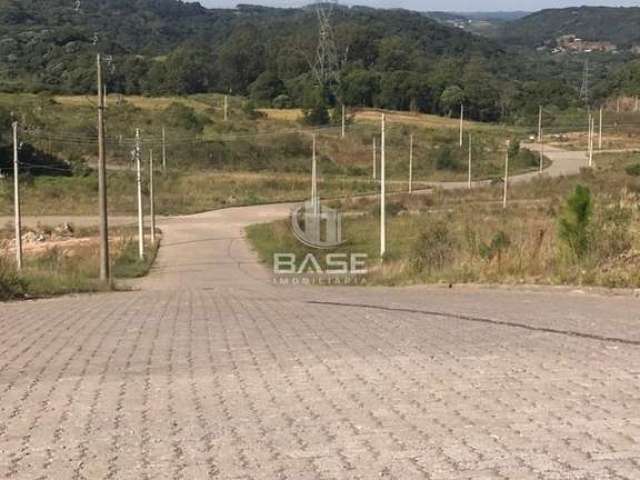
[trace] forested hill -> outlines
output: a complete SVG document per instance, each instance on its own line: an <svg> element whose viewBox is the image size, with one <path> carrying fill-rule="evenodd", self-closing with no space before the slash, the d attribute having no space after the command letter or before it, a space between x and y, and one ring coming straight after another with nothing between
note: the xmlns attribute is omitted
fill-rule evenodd
<svg viewBox="0 0 640 480"><path fill-rule="evenodd" d="M537 12L520 19L510 22L502 28L501 37L509 42L521 45L536 46L553 40L560 36L573 34L582 39L592 41L610 41L621 47L628 47L634 44L640 44L640 7L580 7L578 8L548 9Z"/></svg>
<svg viewBox="0 0 640 480"><path fill-rule="evenodd" d="M277 9L242 5L236 10L207 9L196 3L185 3L175 0L0 0L0 67L2 87L30 89L46 88L61 91L86 91L92 87L94 54L98 51L113 57L112 87L128 93L171 91L183 93L213 89L244 93L264 70L275 72L281 80L289 80L307 72L314 57L317 38L317 19L313 9ZM389 11L340 7L334 14L338 50L349 62L367 68L421 70L441 57L469 58L474 55L486 57L500 54L493 43L440 24L417 13L398 10Z"/></svg>

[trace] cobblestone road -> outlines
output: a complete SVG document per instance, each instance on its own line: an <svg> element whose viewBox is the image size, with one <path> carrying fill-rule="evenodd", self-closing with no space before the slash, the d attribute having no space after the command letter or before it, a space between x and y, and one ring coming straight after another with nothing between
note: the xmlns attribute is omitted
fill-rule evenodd
<svg viewBox="0 0 640 480"><path fill-rule="evenodd" d="M39 479L349 479L640 479L640 301L631 297L606 297L568 291L411 288L407 289L297 289L272 286L240 236L243 224L282 215L287 206L246 208L166 220L164 244L154 270L137 291L0 305L0 478Z"/></svg>

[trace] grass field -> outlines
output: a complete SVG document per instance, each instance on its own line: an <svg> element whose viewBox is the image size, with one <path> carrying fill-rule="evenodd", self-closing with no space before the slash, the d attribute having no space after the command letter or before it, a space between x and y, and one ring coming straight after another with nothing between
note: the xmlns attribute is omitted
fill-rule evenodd
<svg viewBox="0 0 640 480"><path fill-rule="evenodd" d="M379 261L378 229L379 225L377 202L371 199L357 199L335 204L348 214L342 227L347 243L334 251L342 253L366 253L370 259L368 281L375 284L448 283L514 283L599 285L610 287L640 287L640 156L635 154L613 154L600 157L596 171L585 170L579 177L551 179L543 176L531 183L512 185L511 202L507 210L501 209L501 187L489 187L470 191L437 191L432 195L406 195L390 199L388 207L388 251L383 264ZM592 191L593 213L586 231L588 250L582 257L576 258L559 235L559 221L566 216L567 199L579 183ZM248 228L248 235L263 261L270 263L275 252L291 252L302 258L312 250L299 243L292 234L287 220L270 224L256 225Z"/></svg>
<svg viewBox="0 0 640 480"><path fill-rule="evenodd" d="M111 95L106 112L107 162L114 169L109 176L109 200L111 213L132 214L136 206L134 173L130 170L135 126L142 129L141 153L146 183L148 157L153 152L157 166L162 162L161 130L166 129L167 172L156 174L158 214L184 214L230 206L305 199L308 195L312 137L316 136L322 194L326 197L356 195L376 191L378 187L372 180L373 139L380 134L375 111L360 110L350 122L346 138L342 138L335 127L312 129L297 122L295 110L270 110L269 115L283 115L277 119L255 114L243 107L243 98L230 97L230 120L224 123L221 110L223 95L153 98L130 96L118 101L119 96ZM90 168L96 164L96 120L95 99L87 96L64 96L0 94L0 106L15 112L28 129L20 132L20 139L36 148L36 156L50 155L44 159L20 157L25 169L22 178L24 215L67 214L94 214L98 181ZM408 113L390 112L387 131L387 176L391 189L406 189L409 173L409 137L415 136L413 177L418 189L420 182L466 180L468 151L466 134L463 149L458 144L457 120ZM502 171L505 138L514 138L518 131L466 121L465 126L473 136L472 152L475 179L499 178ZM11 214L13 206L11 179L0 180L0 215ZM524 154L512 157L512 171L516 173L537 169L537 157Z"/></svg>

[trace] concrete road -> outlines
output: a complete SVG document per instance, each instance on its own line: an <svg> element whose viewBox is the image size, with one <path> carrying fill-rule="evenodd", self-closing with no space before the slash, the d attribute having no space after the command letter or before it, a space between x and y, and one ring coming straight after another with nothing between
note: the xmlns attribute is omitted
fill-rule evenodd
<svg viewBox="0 0 640 480"><path fill-rule="evenodd" d="M640 300L630 296L603 296L571 290L413 287L404 289L334 288L275 286L242 237L244 225L287 215L288 205L240 208L163 220L164 244L153 272L127 292L0 305L0 478L263 479L636 479L640 477Z"/></svg>

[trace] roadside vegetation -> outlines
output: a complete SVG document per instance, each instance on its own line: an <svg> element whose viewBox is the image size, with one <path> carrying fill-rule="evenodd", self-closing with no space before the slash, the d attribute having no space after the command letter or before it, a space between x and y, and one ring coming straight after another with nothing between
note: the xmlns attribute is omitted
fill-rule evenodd
<svg viewBox="0 0 640 480"><path fill-rule="evenodd" d="M110 245L112 257L112 273L115 285L105 285L99 282L99 248L94 229L85 228L62 240L47 244L44 240L26 244L22 272L16 272L8 231L0 231L0 243L2 254L0 258L0 301L6 300L45 297L64 294L103 291L121 287L120 280L142 277L146 274L154 262L160 242L153 244L147 240L145 247L145 259L140 261L138 254L138 245L133 227L113 228ZM37 230L39 236L51 232L52 228L41 225Z"/></svg>
<svg viewBox="0 0 640 480"><path fill-rule="evenodd" d="M347 243L335 251L367 253L370 260L368 282L375 284L402 285L416 283L505 283L593 285L609 287L640 287L640 185L637 173L640 157L635 154L609 154L597 156L597 169L583 171L578 177L553 179L543 175L530 183L512 185L508 209L503 210L500 199L502 190L500 185L467 191L446 192L437 190L430 194L391 196L388 207L388 251L383 263L379 262L378 228L379 222L377 201L369 199L356 199L339 203L346 216L342 227ZM263 261L271 263L276 252L293 252L300 258L310 251L294 239L287 221L251 226L247 233Z"/></svg>

